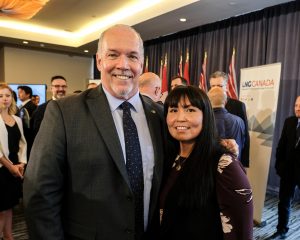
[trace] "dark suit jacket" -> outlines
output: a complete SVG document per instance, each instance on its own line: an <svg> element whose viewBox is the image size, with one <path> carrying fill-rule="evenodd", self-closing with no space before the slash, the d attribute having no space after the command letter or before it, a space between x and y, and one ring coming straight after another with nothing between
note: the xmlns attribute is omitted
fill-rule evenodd
<svg viewBox="0 0 300 240"><path fill-rule="evenodd" d="M276 158L275 167L277 174L281 177L293 177L300 185L300 144L295 148L296 142L296 129L298 121L298 117L292 116L285 120L281 135L276 151Z"/></svg>
<svg viewBox="0 0 300 240"><path fill-rule="evenodd" d="M109 105L101 86L57 101L52 101L48 104L40 130L37 135L25 176L24 185L24 193L25 213L27 221L30 239L35 240L41 239L46 240L75 239L112 240L123 239L134 240L134 203L121 146ZM149 214L149 223L152 223L153 217L157 203L162 174L164 157L162 132L163 121L157 112L158 110L152 102L142 98L145 114L147 119L154 150L155 165L153 175Z"/></svg>
<svg viewBox="0 0 300 240"><path fill-rule="evenodd" d="M245 140L244 147L242 151L241 156L239 157L243 166L245 167L249 167L249 157L250 143L250 139L248 127L248 123L246 111L246 107L244 103L238 100L230 98L228 98L227 102L225 106L225 107L228 111L230 113L240 117L244 122L246 131L245 132Z"/></svg>
<svg viewBox="0 0 300 240"><path fill-rule="evenodd" d="M33 134L32 129L30 126L31 122L31 118L33 114L37 107L32 101L29 101L23 106L19 109L19 112L22 112L22 109L26 109L28 113L29 117L29 119L25 119L25 114L23 114L23 118L21 117L23 121L23 123L24 135L27 142L27 157L29 160L29 157L31 150L33 142L34 137ZM28 122L29 120L29 124Z"/></svg>
<svg viewBox="0 0 300 240"><path fill-rule="evenodd" d="M34 139L38 132L42 121L43 120L46 108L50 100L38 106L36 110L33 112L32 117L30 123L33 134L33 139Z"/></svg>
<svg viewBox="0 0 300 240"><path fill-rule="evenodd" d="M19 109L21 110L22 108L26 108L27 112L28 111L30 118L35 110L36 110L37 106L31 101L30 101L28 102L23 106Z"/></svg>

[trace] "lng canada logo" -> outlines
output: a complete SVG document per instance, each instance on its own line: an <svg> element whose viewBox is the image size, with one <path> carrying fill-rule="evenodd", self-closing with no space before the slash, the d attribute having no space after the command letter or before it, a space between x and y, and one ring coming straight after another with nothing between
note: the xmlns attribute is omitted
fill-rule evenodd
<svg viewBox="0 0 300 240"><path fill-rule="evenodd" d="M243 82L242 83L242 88L245 89L259 89L267 89L274 88L274 79L264 79L260 80L247 80Z"/></svg>

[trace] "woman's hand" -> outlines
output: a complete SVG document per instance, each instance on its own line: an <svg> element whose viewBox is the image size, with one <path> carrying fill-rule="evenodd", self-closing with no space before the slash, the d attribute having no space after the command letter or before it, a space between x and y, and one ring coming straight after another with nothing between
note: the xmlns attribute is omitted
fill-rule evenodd
<svg viewBox="0 0 300 240"><path fill-rule="evenodd" d="M24 165L22 164L19 164L15 165L10 165L10 167L8 168L11 174L15 177L21 177L19 178L23 179L24 169Z"/></svg>
<svg viewBox="0 0 300 240"><path fill-rule="evenodd" d="M221 142L222 145L229 151L237 157L238 157L239 153L239 147L235 140L233 139L222 139Z"/></svg>

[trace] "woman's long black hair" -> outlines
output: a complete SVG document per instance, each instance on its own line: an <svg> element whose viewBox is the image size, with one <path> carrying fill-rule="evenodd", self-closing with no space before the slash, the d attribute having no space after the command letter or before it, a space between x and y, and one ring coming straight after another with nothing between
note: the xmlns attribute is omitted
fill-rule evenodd
<svg viewBox="0 0 300 240"><path fill-rule="evenodd" d="M181 99L186 97L190 100L191 105L198 108L202 111L203 115L202 129L200 133L196 138L196 142L193 150L186 162L184 167L176 183L180 190L179 200L178 204L185 207L192 207L199 208L204 207L215 193L215 176L216 174L218 161L221 155L225 151L220 146L216 130L214 114L208 97L205 92L193 86L178 86L170 92L164 104L164 109L165 119L167 116L169 107L177 107ZM170 142L175 142L177 150L169 151L169 161L173 161L179 152L179 142L172 138L172 137L169 133L167 138L171 138Z"/></svg>

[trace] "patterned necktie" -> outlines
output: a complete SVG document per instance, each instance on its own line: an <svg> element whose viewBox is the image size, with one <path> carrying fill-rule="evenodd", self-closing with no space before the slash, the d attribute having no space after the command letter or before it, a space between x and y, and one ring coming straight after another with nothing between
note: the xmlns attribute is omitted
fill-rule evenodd
<svg viewBox="0 0 300 240"><path fill-rule="evenodd" d="M133 192L135 201L135 227L136 233L141 234L144 230L144 213L143 200L144 188L142 158L140 145L136 126L131 116L130 108L133 106L130 103L124 102L120 105L123 110L123 127L125 143L126 157L126 166L131 188Z"/></svg>

